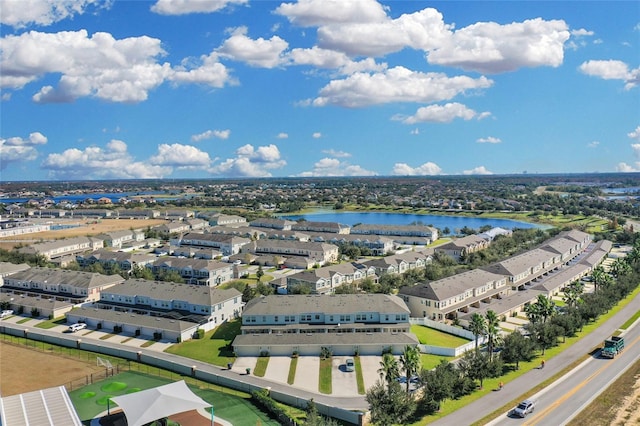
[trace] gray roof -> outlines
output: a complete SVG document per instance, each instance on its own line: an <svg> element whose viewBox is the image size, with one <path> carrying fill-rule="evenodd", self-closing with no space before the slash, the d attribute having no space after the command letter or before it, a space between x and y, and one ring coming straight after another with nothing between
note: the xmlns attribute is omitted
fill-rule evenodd
<svg viewBox="0 0 640 426"><path fill-rule="evenodd" d="M491 272L509 276L515 276L523 273L531 269L532 267L552 259L553 255L549 251L538 248L512 257L497 263L483 267L483 269Z"/></svg>
<svg viewBox="0 0 640 426"><path fill-rule="evenodd" d="M76 302L64 301L60 301L53 298L48 299L36 296L22 295L17 295L13 293L0 293L0 301L7 302L18 306L22 306L25 308L25 312L29 312L31 308L36 308L40 310L47 309L56 310L64 308L70 308Z"/></svg>
<svg viewBox="0 0 640 426"><path fill-rule="evenodd" d="M196 233L192 232L184 235L181 239L182 241L189 240L211 241L215 242L224 243L228 243L232 244L235 243L250 242L250 240L246 238L241 237L237 237L230 235L218 233Z"/></svg>
<svg viewBox="0 0 640 426"><path fill-rule="evenodd" d="M247 303L243 312L243 316L250 315L268 315L285 314L294 315L306 313L315 313L336 314L360 312L397 313L409 313L409 310L403 300L396 296L380 294L340 294L336 295L274 295L256 298Z"/></svg>
<svg viewBox="0 0 640 426"><path fill-rule="evenodd" d="M0 276L7 276L12 274L30 269L29 265L25 263L19 264L15 264L8 262L0 262Z"/></svg>
<svg viewBox="0 0 640 426"><path fill-rule="evenodd" d="M416 337L410 333L315 333L307 334L303 333L263 334L245 334L236 336L232 344L234 347L251 346L276 346L331 345L355 345L362 346L373 345L377 346L406 345L414 345L419 343Z"/></svg>
<svg viewBox="0 0 640 426"><path fill-rule="evenodd" d="M157 259L157 256L145 253L136 253L115 251L111 251L107 249L100 249L95 251L76 256L84 259L95 258L95 260L121 262L128 261L132 263L146 263Z"/></svg>
<svg viewBox="0 0 640 426"><path fill-rule="evenodd" d="M79 316L84 320L91 318L96 320L109 321L124 325L128 324L142 327L153 328L178 332L182 332L198 326L193 322L170 319L155 316L143 315L125 312L120 312L109 309L98 309L94 308L80 307L69 312L67 315Z"/></svg>
<svg viewBox="0 0 640 426"><path fill-rule="evenodd" d="M119 283L124 280L121 276L116 274L112 275L105 275L97 273L38 267L34 267L14 274L8 278L21 281L46 282L49 284L68 285L78 288L85 288L89 289L101 287Z"/></svg>
<svg viewBox="0 0 640 426"><path fill-rule="evenodd" d="M256 249L266 248L267 249L275 247L280 248L287 248L309 250L325 251L337 249L337 246L331 244L316 242L308 242L293 240L259 239L261 240L256 241ZM290 254L296 254L295 252Z"/></svg>
<svg viewBox="0 0 640 426"><path fill-rule="evenodd" d="M189 258L182 258L167 256L156 259L152 266L159 267L165 265L170 268L179 269L191 268L195 270L206 270L213 271L215 270L231 268L232 264L212 260Z"/></svg>
<svg viewBox="0 0 640 426"><path fill-rule="evenodd" d="M533 288L525 291L518 291L500 299L490 299L490 303L482 303L480 308L469 307L469 312L459 317L462 320L470 320L473 313L478 313L484 316L489 309L500 315L509 311L515 308L519 308L528 302L535 301L538 295L542 294L546 295L546 293Z"/></svg>
<svg viewBox="0 0 640 426"><path fill-rule="evenodd" d="M159 300L173 300L184 301L196 305L201 305L210 306L221 303L242 295L239 291L233 288L229 289L211 288L213 287L158 281L153 281L141 279L129 279L123 283L102 291L104 293L115 294L129 296L144 296Z"/></svg>
<svg viewBox="0 0 640 426"><path fill-rule="evenodd" d="M423 283L413 286L407 286L403 287L399 290L399 294L403 295L412 296L433 300L446 300L450 298L461 294L468 290L478 287L484 284L504 280L506 276L479 269L467 271L435 281L427 283Z"/></svg>

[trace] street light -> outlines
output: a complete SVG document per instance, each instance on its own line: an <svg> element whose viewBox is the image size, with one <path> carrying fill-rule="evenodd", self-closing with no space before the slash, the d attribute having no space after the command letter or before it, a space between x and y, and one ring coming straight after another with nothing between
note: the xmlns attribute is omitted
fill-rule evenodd
<svg viewBox="0 0 640 426"><path fill-rule="evenodd" d="M211 406L211 426L214 426L214 408L215 407Z"/></svg>

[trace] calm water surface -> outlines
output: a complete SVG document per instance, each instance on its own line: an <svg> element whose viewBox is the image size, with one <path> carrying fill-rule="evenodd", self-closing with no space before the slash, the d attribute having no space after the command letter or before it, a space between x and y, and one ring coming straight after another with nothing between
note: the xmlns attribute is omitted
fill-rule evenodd
<svg viewBox="0 0 640 426"><path fill-rule="evenodd" d="M489 218L481 218L454 216L447 216L423 214L412 214L381 212L349 212L320 211L301 215L293 215L282 217L291 220L296 220L302 218L309 221L334 222L352 226L359 223L366 224L399 225L421 224L435 227L441 230L448 227L452 233L466 226L473 229L477 229L483 226L500 227L506 229L522 228L520 229L538 228L543 229L549 227L548 226L507 219Z"/></svg>

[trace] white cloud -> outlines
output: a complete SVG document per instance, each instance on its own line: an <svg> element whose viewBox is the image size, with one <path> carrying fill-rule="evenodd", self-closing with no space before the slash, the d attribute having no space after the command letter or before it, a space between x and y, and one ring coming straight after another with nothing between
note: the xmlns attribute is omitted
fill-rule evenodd
<svg viewBox="0 0 640 426"><path fill-rule="evenodd" d="M321 138L322 137L322 133L318 132L314 132L312 135L312 138L317 139Z"/></svg>
<svg viewBox="0 0 640 426"><path fill-rule="evenodd" d="M168 78L175 83L185 83L204 84L216 88L222 88L225 84L236 85L237 83L236 79L230 76L227 68L223 64L219 62L218 54L214 52L208 55L202 55L199 61L194 61L190 59L184 59L179 66L174 67L173 71Z"/></svg>
<svg viewBox="0 0 640 426"><path fill-rule="evenodd" d="M486 73L498 73L512 71L524 67L552 66L556 67L562 64L564 55L563 46L570 36L567 25L563 20L553 20L547 21L540 18L502 25L494 22L480 22L458 30L440 46L429 53L427 58L429 63L433 64L458 67L467 70L471 70Z"/></svg>
<svg viewBox="0 0 640 426"><path fill-rule="evenodd" d="M396 163L393 168L392 174L402 176L427 176L438 175L442 173L442 169L436 164L432 162L427 162L415 168L405 163Z"/></svg>
<svg viewBox="0 0 640 426"><path fill-rule="evenodd" d="M288 134L284 132L280 132L276 137L278 139L286 139L290 136Z"/></svg>
<svg viewBox="0 0 640 426"><path fill-rule="evenodd" d="M347 152L334 150L335 149L329 149L327 150L322 150L322 154L323 153L335 158L344 158L351 157L351 154Z"/></svg>
<svg viewBox="0 0 640 426"><path fill-rule="evenodd" d="M242 4L248 3L248 0L173 0L159 0L151 7L151 11L159 14L168 15L181 15L195 13L212 13L223 9L229 5Z"/></svg>
<svg viewBox="0 0 640 426"><path fill-rule="evenodd" d="M595 148L601 143L598 141L593 141L589 143L586 145L590 148Z"/></svg>
<svg viewBox="0 0 640 426"><path fill-rule="evenodd" d="M376 176L375 172L367 170L358 165L352 165L347 162L341 161L335 158L323 158L314 164L313 170L300 173L299 176L304 177L338 176Z"/></svg>
<svg viewBox="0 0 640 426"><path fill-rule="evenodd" d="M280 152L277 146L272 144L265 146L261 146L255 149L253 145L247 144L236 149L236 157L225 160L221 163L210 168L209 170L212 174L216 174L234 177L244 176L249 177L271 177L269 170L282 168L286 165L286 161L281 158Z"/></svg>
<svg viewBox="0 0 640 426"><path fill-rule="evenodd" d="M321 26L318 30L318 43L320 47L344 52L352 56L382 56L386 54L399 51L407 47L427 51L440 47L451 37L451 26L444 23L442 14L434 8L428 8L409 14L404 14L396 19L388 19L364 22L360 20L352 23ZM357 2L344 2L348 3L359 3Z"/></svg>
<svg viewBox="0 0 640 426"><path fill-rule="evenodd" d="M87 179L110 178L162 178L172 172L172 167L153 165L148 162L136 162L128 152L126 143L119 140L112 140L103 148L95 146L88 147L83 150L76 148L67 149L61 153L49 154L42 164L42 168L49 170L52 177L61 178L80 178Z"/></svg>
<svg viewBox="0 0 640 426"><path fill-rule="evenodd" d="M21 28L31 24L46 26L77 15L81 15L91 7L100 8L109 8L113 2L112 0L73 0L69 1L53 0L6 0L2 2L2 12L0 15L0 23L11 26L15 28Z"/></svg>
<svg viewBox="0 0 640 426"><path fill-rule="evenodd" d="M157 62L165 54L160 40L146 36L115 39L111 34L99 32L89 36L86 30L46 33L33 31L15 36L11 35L0 39L0 59L3 69L0 79L0 87L18 89L48 74L62 74L56 87L44 85L33 97L34 101L43 103L54 102L70 102L82 97L93 97L114 102L138 102L146 100L149 92L166 81L209 84L214 87L221 87L226 83L232 83L225 67L217 62L217 55L202 56L202 65L196 68L188 69L185 63L173 69L170 64Z"/></svg>
<svg viewBox="0 0 640 426"><path fill-rule="evenodd" d="M634 139L640 141L640 126L637 126L635 130L627 134L628 137L632 139Z"/></svg>
<svg viewBox="0 0 640 426"><path fill-rule="evenodd" d="M479 138L475 141L478 143L484 143L497 144L502 142L501 139L495 137L489 136L490 137L483 138Z"/></svg>
<svg viewBox="0 0 640 426"><path fill-rule="evenodd" d="M6 139L0 138L0 170L4 170L9 163L21 161L30 161L36 159L38 155L38 152L35 146L46 144L48 140L46 136L39 132L32 132L26 140L20 137L13 137Z"/></svg>
<svg viewBox="0 0 640 426"><path fill-rule="evenodd" d="M640 161L637 161L632 165L630 165L624 162L620 162L615 169L619 172L640 172ZM640 160L640 143L631 144L631 149L632 147L634 157L639 160ZM632 137L631 135L636 132L633 132L628 135ZM636 130L637 132L640 128L640 126Z"/></svg>
<svg viewBox="0 0 640 426"><path fill-rule="evenodd" d="M269 39L259 38L255 40L247 37L247 27L239 27L232 30L231 35L216 51L220 56L234 60L244 62L252 66L266 68L273 68L282 65L285 61L284 51L288 48L288 43L278 36L274 35Z"/></svg>
<svg viewBox="0 0 640 426"><path fill-rule="evenodd" d="M577 37L592 36L595 34L593 31L591 31L581 28L582 29L571 30L571 36Z"/></svg>
<svg viewBox="0 0 640 426"><path fill-rule="evenodd" d="M231 132L228 128L224 130L208 130L202 133L193 135L191 137L191 141L195 142L199 142L203 140L206 140L214 138L223 139L228 139Z"/></svg>
<svg viewBox="0 0 640 426"><path fill-rule="evenodd" d="M444 105L431 105L419 108L414 115L403 119L403 123L408 124L414 124L423 122L446 123L452 122L454 119L459 118L466 120L470 120L481 116L477 112L459 103L448 103ZM482 117L487 116L484 112Z"/></svg>
<svg viewBox="0 0 640 426"><path fill-rule="evenodd" d="M490 175L494 173L490 171L485 168L485 166L479 166L472 169L463 171L463 175Z"/></svg>
<svg viewBox="0 0 640 426"><path fill-rule="evenodd" d="M117 40L109 33L96 33L90 38L85 30L73 32L62 32L50 34L33 31L16 36L11 35L0 39L0 57L3 67L3 73L0 82L2 87L17 89L47 73L62 73L57 89L50 86L42 87L34 97L36 102L63 101L70 101L83 96L93 96L103 99L119 102L134 102L146 99L148 91L158 86L171 71L169 65L156 63L155 58L165 54L160 44L160 40L144 36Z"/></svg>
<svg viewBox="0 0 640 426"><path fill-rule="evenodd" d="M618 172L625 173L631 173L640 172L640 162L636 162L636 167L634 167L624 162L620 162L616 167L616 171Z"/></svg>
<svg viewBox="0 0 640 426"><path fill-rule="evenodd" d="M632 69L624 62L617 60L590 60L581 64L579 68L580 71L587 75L601 78L607 80L621 80L625 82L625 89L628 90L634 87L640 83L640 68Z"/></svg>
<svg viewBox="0 0 640 426"><path fill-rule="evenodd" d="M469 90L486 88L492 85L493 81L483 76L476 79L466 76L449 77L442 73L423 73L414 71L398 66L382 72L373 74L363 73L356 73L342 80L334 80L321 89L320 96L313 100L314 106L338 105L348 107L359 107L396 102L435 102L450 99Z"/></svg>
<svg viewBox="0 0 640 426"><path fill-rule="evenodd" d="M374 0L361 0L355 1L333 0L300 0L296 3L283 3L275 9L274 13L286 16L291 23L301 26L317 26L331 24L341 24L359 22L377 22L386 19L386 13L382 5Z"/></svg>
<svg viewBox="0 0 640 426"><path fill-rule="evenodd" d="M309 65L316 68L329 69L337 69L340 73L348 75L355 72L374 71L381 71L387 68L387 63L377 64L373 58L367 58L360 61L355 61L349 58L346 54L332 50L325 49L315 46L311 48L296 48L291 51L288 56L292 63L296 65Z"/></svg>
<svg viewBox="0 0 640 426"><path fill-rule="evenodd" d="M194 146L176 143L172 144L162 144L158 146L158 152L148 160L151 165L178 167L181 168L204 168L209 166L211 161L208 153L200 150Z"/></svg>

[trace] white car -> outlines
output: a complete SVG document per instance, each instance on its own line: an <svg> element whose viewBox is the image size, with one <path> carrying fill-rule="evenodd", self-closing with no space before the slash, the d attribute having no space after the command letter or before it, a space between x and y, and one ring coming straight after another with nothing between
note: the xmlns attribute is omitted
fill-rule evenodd
<svg viewBox="0 0 640 426"><path fill-rule="evenodd" d="M88 324L84 323L77 323L69 326L68 330L70 331L68 332L75 332L86 328Z"/></svg>
<svg viewBox="0 0 640 426"><path fill-rule="evenodd" d="M3 310L0 314L0 318L4 318L10 316L14 314L14 311L12 310Z"/></svg>
<svg viewBox="0 0 640 426"><path fill-rule="evenodd" d="M531 400L524 400L513 410L513 414L519 417L523 418L534 411L535 407L535 402Z"/></svg>

